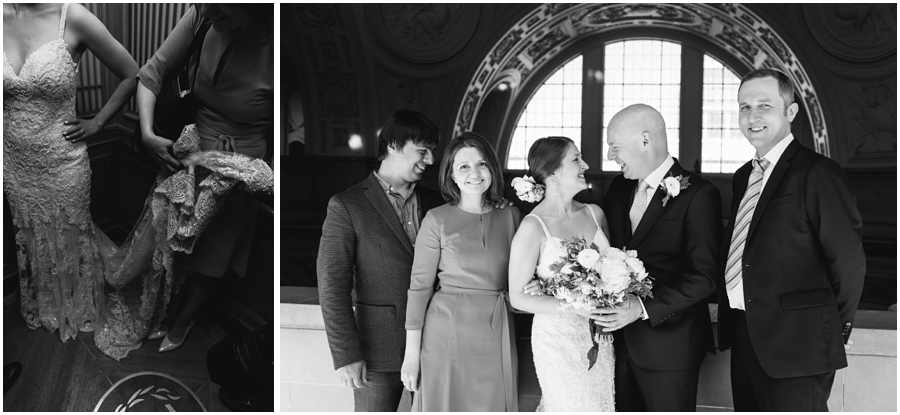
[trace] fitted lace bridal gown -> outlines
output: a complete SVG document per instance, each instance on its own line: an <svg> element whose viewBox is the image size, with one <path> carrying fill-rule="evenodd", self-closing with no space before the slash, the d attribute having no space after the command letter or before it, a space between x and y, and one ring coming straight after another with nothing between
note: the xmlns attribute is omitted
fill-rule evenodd
<svg viewBox="0 0 900 415"><path fill-rule="evenodd" d="M611 336L601 337L597 360L592 369L588 370L587 352L592 346L587 318L576 314L536 314L533 321L531 338L534 364L542 394L537 412L615 412L614 388L615 356ZM548 266L566 252L561 245L562 239L551 236L544 222L536 215L527 215L537 218L544 231L546 238L541 250L536 272L540 279L553 276ZM601 249L611 246L599 226L592 241ZM592 210L588 208L596 226L597 222Z"/></svg>
<svg viewBox="0 0 900 415"><path fill-rule="evenodd" d="M97 312L94 296L96 276L105 268L101 249L113 245L94 227L89 210L91 173L85 141L75 143L62 139L63 122L75 115L76 69L63 38L67 5L64 5L57 39L43 45L28 56L17 75L4 52L4 148L3 181L17 233L22 315L30 327L44 326L52 331L58 329L62 341L76 336L78 331L92 331Z"/></svg>
<svg viewBox="0 0 900 415"><path fill-rule="evenodd" d="M77 65L72 59L64 39L67 3L62 8L57 38L28 55L18 75L3 52L3 184L16 229L17 258L20 281L21 314L30 328L44 327L52 332L58 330L62 341L76 337L79 331L94 331L94 343L105 354L118 360L139 347L147 332L158 328L173 290L177 289L188 272L184 254L190 253L196 240L221 207L230 190L240 182L248 192L270 192L274 181L271 169L260 159L219 151L200 151L200 140L194 125L187 126L173 148L175 156L187 167L170 176L161 172L145 202L143 213L123 245L119 248L93 223L90 211L91 171L86 142L69 142L62 138L63 122L75 115ZM198 165L210 170L211 174L196 186L194 171Z"/></svg>

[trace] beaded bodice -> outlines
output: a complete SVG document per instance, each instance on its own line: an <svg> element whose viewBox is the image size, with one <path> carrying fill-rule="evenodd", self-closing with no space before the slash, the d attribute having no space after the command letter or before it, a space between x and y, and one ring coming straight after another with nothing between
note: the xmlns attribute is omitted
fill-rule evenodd
<svg viewBox="0 0 900 415"><path fill-rule="evenodd" d="M73 61L63 37L67 4L62 9L57 38L41 46L30 54L17 75L5 52L3 56L4 182L17 225L28 226L34 220L53 223L64 214L67 223L76 224L83 229L91 223L89 214L90 172L86 143L73 143L64 139L61 134L67 127L62 122L75 116L76 83L77 65ZM11 186L17 190L10 192Z"/></svg>

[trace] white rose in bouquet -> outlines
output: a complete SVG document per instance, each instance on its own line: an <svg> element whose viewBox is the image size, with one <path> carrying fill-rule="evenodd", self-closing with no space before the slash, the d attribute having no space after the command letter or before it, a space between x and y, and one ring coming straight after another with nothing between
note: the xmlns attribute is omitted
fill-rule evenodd
<svg viewBox="0 0 900 415"><path fill-rule="evenodd" d="M607 247L604 251L602 256L606 259L617 261L623 261L627 258L626 254L622 250L612 247Z"/></svg>
<svg viewBox="0 0 900 415"><path fill-rule="evenodd" d="M577 257L578 263L582 265L585 268L592 268L596 262L600 259L600 254L596 250L588 248L578 253Z"/></svg>
<svg viewBox="0 0 900 415"><path fill-rule="evenodd" d="M615 260L605 259L601 260L600 273L601 279L605 282L604 291L609 292L619 292L624 290L630 285L631 281L629 271L623 262Z"/></svg>
<svg viewBox="0 0 900 415"><path fill-rule="evenodd" d="M628 257L625 261L626 267L636 274L637 281L641 281L648 275L641 261L635 257Z"/></svg>
<svg viewBox="0 0 900 415"><path fill-rule="evenodd" d="M664 179L664 183L667 193L673 197L680 195L681 186L680 182L677 178L673 177L667 177Z"/></svg>

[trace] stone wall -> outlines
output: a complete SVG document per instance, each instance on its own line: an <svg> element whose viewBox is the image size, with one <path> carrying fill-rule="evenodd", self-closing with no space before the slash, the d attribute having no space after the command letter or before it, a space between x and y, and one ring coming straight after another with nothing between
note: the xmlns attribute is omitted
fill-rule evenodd
<svg viewBox="0 0 900 415"><path fill-rule="evenodd" d="M280 411L353 411L352 390L341 385L333 366L315 288L282 288L280 377L281 381ZM828 404L830 411L864 411L897 412L897 345L896 312L886 311L860 312L848 354L849 366L837 372ZM730 378L730 351L713 354L708 354L701 367L697 410L702 411L733 411ZM517 338L519 354L520 411L534 411L540 396L530 354L530 338ZM401 404L401 410L408 411L409 403L407 396Z"/></svg>

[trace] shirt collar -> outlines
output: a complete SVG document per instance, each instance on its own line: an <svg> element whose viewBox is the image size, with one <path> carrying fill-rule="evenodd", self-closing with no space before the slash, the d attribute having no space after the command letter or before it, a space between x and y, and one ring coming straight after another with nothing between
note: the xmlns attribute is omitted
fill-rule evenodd
<svg viewBox="0 0 900 415"><path fill-rule="evenodd" d="M793 141L792 133L788 133L790 134L784 138L769 151L763 158L769 161L769 169L776 164L786 149L789 144ZM758 151L755 156L758 160L759 156Z"/></svg>
<svg viewBox="0 0 900 415"><path fill-rule="evenodd" d="M416 183L410 183L409 188L409 192L405 195L395 190L392 185L388 183L378 175L377 171L373 172L373 174L378 181L382 188L387 194L392 195L400 196L404 199L408 199L413 193Z"/></svg>
<svg viewBox="0 0 900 415"><path fill-rule="evenodd" d="M663 179L665 174L669 171L674 164L674 160L670 154L667 154L666 158L660 166L646 177L643 179L648 185L650 189L654 189L658 187L660 183Z"/></svg>

